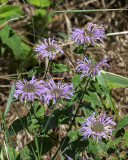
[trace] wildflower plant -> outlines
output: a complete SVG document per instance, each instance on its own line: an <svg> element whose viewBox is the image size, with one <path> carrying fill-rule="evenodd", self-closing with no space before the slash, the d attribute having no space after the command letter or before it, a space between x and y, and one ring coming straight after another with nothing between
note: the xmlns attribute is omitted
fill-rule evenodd
<svg viewBox="0 0 128 160"><path fill-rule="evenodd" d="M44 38L42 42L39 42L33 50L36 54L36 58L46 58L48 62L48 68L36 66L29 71L28 76L31 80L24 79L16 81L15 85L13 84L9 99L13 95L12 103L21 102L24 107L25 101L29 102L28 112L24 117L20 117L12 123L5 133L5 140L7 144L8 137L22 130L29 132L33 138L17 155L17 159L40 159L45 155L51 155L46 159L56 159L58 157L63 160L79 160L94 159L98 160L111 158L111 154L113 153L118 157L119 145L122 139L122 134L124 134L124 139L127 139L127 132L121 132L124 126L128 124L128 115L120 120L110 92L106 79L114 81L118 80L118 83L126 81L126 79L105 71L101 71L103 65L109 67L108 60L102 60L101 62L97 63L94 58L87 54L87 50L90 45L92 46L103 41L105 34L104 26L95 24L93 22L89 22L82 28L75 28L70 32L71 34L70 40L76 43L74 53L79 54L83 57L83 60L78 60L74 65L72 62L74 69L74 76L68 80L68 83L66 83L62 73L60 77L55 77L53 73L72 71L72 68L62 64L58 64L53 61L57 54L58 53L64 53L63 49L58 45L54 38ZM107 112L105 103L108 103L111 112ZM127 144L123 142L123 146L127 146ZM114 116L107 114L114 113ZM64 133L61 129L63 125ZM5 114L7 109L2 113ZM10 157L14 152L9 155ZM99 114L103 112L105 114Z"/></svg>

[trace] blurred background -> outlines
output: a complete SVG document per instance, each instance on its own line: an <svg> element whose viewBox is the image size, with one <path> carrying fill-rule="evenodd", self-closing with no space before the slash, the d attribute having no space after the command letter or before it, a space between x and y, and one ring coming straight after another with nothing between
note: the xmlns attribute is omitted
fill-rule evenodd
<svg viewBox="0 0 128 160"><path fill-rule="evenodd" d="M103 43L102 42L99 48L89 47L87 53L93 57L97 62L103 59L109 59L108 64L109 62L110 67L104 70L127 77L128 77L128 10L95 12L75 13L69 13L51 14L53 9L58 10L69 10L110 9L116 9L120 8L124 9L128 9L128 1L126 0L63 0L61 4L57 6L58 0L12 0L8 1L4 0L0 0L0 112L2 112L6 105L9 92L12 83L16 81L17 77L21 72L26 78L28 74L32 74L28 71L39 65L37 60L33 57L29 59L33 52L33 48L39 41L43 40L44 37L48 38L55 36L55 38L59 43L67 52L73 63L76 64L76 61L82 57L73 53L74 46L70 39L69 40L71 28L81 28L89 22L93 22L97 24L103 24L105 27L106 36ZM128 114L128 89L113 85L108 82L111 92L112 96L115 100L115 104L117 108L119 116L121 117L124 115ZM13 103L8 113L7 112L6 120L8 125L14 121L18 117L13 105ZM66 64L70 67L72 67L67 58L64 54L58 54L54 62ZM70 82L73 74L71 70L70 72L52 74L56 77L63 77L65 82ZM24 107L21 107L21 104L17 104L18 110L21 116L27 115ZM109 106L106 106L106 110L110 111L109 110ZM41 66L43 66L44 62L41 62ZM126 32L125 34L119 33L120 32Z"/></svg>

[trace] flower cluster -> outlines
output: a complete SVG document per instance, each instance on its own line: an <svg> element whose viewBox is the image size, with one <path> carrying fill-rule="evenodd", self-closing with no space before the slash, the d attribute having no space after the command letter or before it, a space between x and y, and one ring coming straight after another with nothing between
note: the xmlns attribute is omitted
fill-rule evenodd
<svg viewBox="0 0 128 160"><path fill-rule="evenodd" d="M53 102L56 103L56 99L60 98L71 99L71 97L73 94L73 85L71 84L69 85L65 84L61 84L61 86L58 82L57 86L52 78L48 81L46 82L42 80L39 81L35 79L35 77L33 74L32 79L33 80L27 81L28 80L23 80L23 82L20 81L16 82L16 89L14 95L14 96L16 99L20 99L21 102L25 101L23 100L28 100L33 102L37 98L46 103L49 104L49 101L53 99Z"/></svg>
<svg viewBox="0 0 128 160"><path fill-rule="evenodd" d="M90 76L91 75L95 76L97 73L99 77L100 75L100 70L102 65L105 65L110 66L107 64L107 60L102 60L99 64L95 63L92 63L90 59L88 59L85 57L84 56L84 61L81 60L76 63L78 64L76 68L77 71L82 73L80 77L81 78L85 75Z"/></svg>
<svg viewBox="0 0 128 160"><path fill-rule="evenodd" d="M96 42L98 40L102 42L104 37L105 37L105 31L103 25L97 26L99 25L94 24L92 22L88 23L87 22L87 26L86 24L84 29L74 28L72 32L71 30L71 40L75 41L75 43L82 44L89 44L94 45Z"/></svg>
<svg viewBox="0 0 128 160"><path fill-rule="evenodd" d="M55 38L48 38L48 40L46 39L44 39L44 42L39 42L39 45L38 43L34 49L34 50L37 54L36 55L37 59L39 56L42 60L45 56L47 58L45 59L51 60L52 58L52 61L55 57L57 53L60 53L58 52L64 53L61 47L55 44L58 42L53 39Z"/></svg>
<svg viewBox="0 0 128 160"><path fill-rule="evenodd" d="M108 134L112 135L113 127L110 125L116 125L116 124L113 120L112 122L112 117L106 117L106 115L104 114L102 114L98 116L95 119L95 114L96 113L92 114L93 115L89 117L84 120L85 121L81 123L80 131L83 133L84 139L89 138L91 135L92 137L92 138L96 140L97 139L102 139L102 137L106 139L108 139L106 138L110 135Z"/></svg>

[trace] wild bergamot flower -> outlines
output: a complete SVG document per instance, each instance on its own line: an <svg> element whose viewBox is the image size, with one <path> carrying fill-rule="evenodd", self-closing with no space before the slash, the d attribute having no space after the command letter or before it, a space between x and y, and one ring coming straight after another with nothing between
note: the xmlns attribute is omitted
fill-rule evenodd
<svg viewBox="0 0 128 160"><path fill-rule="evenodd" d="M73 94L73 86L71 83L70 85L66 84L60 84L58 81L58 84L55 84L54 80L51 78L49 81L45 82L45 88L43 92L44 102L48 104L49 104L49 101L53 99L53 102L56 103L56 99L58 98L62 98L71 99L71 97Z"/></svg>
<svg viewBox="0 0 128 160"><path fill-rule="evenodd" d="M61 47L59 46L57 46L57 41L54 40L54 38L48 38L48 40L44 38L44 42L39 42L39 45L38 43L34 49L35 52L37 52L36 57L38 58L39 56L42 60L42 58L46 57L46 59L51 60L52 58L52 61L55 57L57 53L60 53L58 52L64 53Z"/></svg>
<svg viewBox="0 0 128 160"><path fill-rule="evenodd" d="M95 76L97 73L99 77L100 75L100 70L102 65L105 65L110 66L107 64L107 60L102 60L99 64L91 62L91 60L86 58L87 57L84 57L84 61L81 60L76 63L78 64L76 68L77 71L82 73L80 77L81 78L85 75L90 76L91 75Z"/></svg>
<svg viewBox="0 0 128 160"><path fill-rule="evenodd" d="M85 31L86 43L89 44L95 44L96 40L100 40L102 43L102 41L105 36L105 31L103 25L97 26L99 25L94 24L91 22L92 23L87 23L87 25L85 25Z"/></svg>
<svg viewBox="0 0 128 160"><path fill-rule="evenodd" d="M83 44L90 44L94 45L97 41L98 40L102 42L104 37L105 37L105 31L103 25L98 26L98 25L92 23L94 22L88 22L90 23L87 23L83 29L75 28L74 28L72 32L71 30L71 36L70 38L74 41L76 42L74 43Z"/></svg>
<svg viewBox="0 0 128 160"><path fill-rule="evenodd" d="M84 31L83 29L75 28L74 28L72 32L71 30L71 36L70 37L72 41L75 41L75 43L82 44L86 43L85 42L85 38Z"/></svg>
<svg viewBox="0 0 128 160"><path fill-rule="evenodd" d="M25 78L23 81L23 82L19 80L20 81L16 82L16 88L14 93L14 97L17 99L20 99L21 103L22 102L25 100L32 101L33 103L34 99L38 98L38 99L42 100L42 91L44 87L41 80L40 81L36 80L34 75L33 75L31 80L29 81L28 82Z"/></svg>
<svg viewBox="0 0 128 160"><path fill-rule="evenodd" d="M96 140L97 139L102 139L102 137L106 139L108 139L106 138L110 135L112 135L113 128L112 125L116 125L116 124L113 120L112 122L112 117L106 117L106 115L104 114L102 114L98 116L95 119L95 113L93 113L90 117L86 118L81 124L80 130L82 133L84 137L83 138L85 139L90 137L91 135L92 137L92 138Z"/></svg>

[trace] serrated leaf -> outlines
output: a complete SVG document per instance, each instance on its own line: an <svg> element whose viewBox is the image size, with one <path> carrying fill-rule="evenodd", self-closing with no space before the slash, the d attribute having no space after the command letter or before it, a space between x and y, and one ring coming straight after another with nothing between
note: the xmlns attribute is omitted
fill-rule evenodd
<svg viewBox="0 0 128 160"><path fill-rule="evenodd" d="M80 78L80 75L82 75L77 73L73 76L72 81L74 89L75 88L82 82L82 78Z"/></svg>
<svg viewBox="0 0 128 160"><path fill-rule="evenodd" d="M108 147L115 148L117 147L122 138L123 137L118 137L120 138L117 138L113 140L109 140L108 144L107 142Z"/></svg>
<svg viewBox="0 0 128 160"><path fill-rule="evenodd" d="M88 148L89 152L94 153L92 154L97 155L100 154L98 155L103 154L107 153L107 151L108 149L106 144L102 142L99 142L95 144L89 144Z"/></svg>
<svg viewBox="0 0 128 160"><path fill-rule="evenodd" d="M124 137L123 137L127 142L128 138L128 131L125 131Z"/></svg>
<svg viewBox="0 0 128 160"><path fill-rule="evenodd" d="M114 135L119 129L120 129L126 126L127 124L128 126L128 115L125 116L119 120L118 124L117 125L117 126L113 132Z"/></svg>
<svg viewBox="0 0 128 160"><path fill-rule="evenodd" d="M55 64L54 68L52 68L52 72L63 72L70 71L70 70L67 65L61 64Z"/></svg>
<svg viewBox="0 0 128 160"><path fill-rule="evenodd" d="M93 92L93 93L89 91L87 93L89 94L85 94L83 98L84 100L91 103L91 106L95 107L98 106L102 107L102 105L100 101L96 92Z"/></svg>
<svg viewBox="0 0 128 160"><path fill-rule="evenodd" d="M85 118L89 117L93 112L94 114L94 109L92 108L90 104L86 103L88 104L82 105L81 109L83 110L85 117Z"/></svg>

